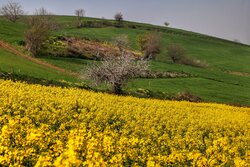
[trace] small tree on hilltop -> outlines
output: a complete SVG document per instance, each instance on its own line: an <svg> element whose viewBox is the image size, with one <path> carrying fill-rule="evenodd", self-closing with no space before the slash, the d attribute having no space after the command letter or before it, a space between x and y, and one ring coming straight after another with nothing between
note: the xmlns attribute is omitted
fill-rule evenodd
<svg viewBox="0 0 250 167"><path fill-rule="evenodd" d="M167 28L170 24L169 22L164 22L164 24Z"/></svg>
<svg viewBox="0 0 250 167"><path fill-rule="evenodd" d="M114 15L114 19L119 23L121 23L123 20L123 16L121 12L119 12Z"/></svg>
<svg viewBox="0 0 250 167"><path fill-rule="evenodd" d="M78 27L82 27L83 25L82 19L85 15L85 10L83 9L77 9L76 11L75 9L75 14L77 17Z"/></svg>
<svg viewBox="0 0 250 167"><path fill-rule="evenodd" d="M37 10L36 9L35 15L31 16L27 19L27 23L28 29L25 33L25 39L26 49L31 52L31 53L34 57L41 48L43 42L48 38L49 32L49 31L55 27L55 24L53 19L52 18L52 14L48 12L47 11L45 8L41 8Z"/></svg>
<svg viewBox="0 0 250 167"><path fill-rule="evenodd" d="M121 56L111 56L105 57L101 64L95 64L87 68L85 75L88 79L92 80L98 85L102 83L104 83L111 86L112 88L112 92L116 94L121 94L122 92L122 86L126 84L130 79L141 76L146 74L148 70L148 65L147 61L134 59L134 57L130 55L125 54Z"/></svg>
<svg viewBox="0 0 250 167"><path fill-rule="evenodd" d="M15 2L10 2L6 5L2 6L0 10L0 14L1 14L11 21L13 22L17 22L16 21L20 16L24 14L23 8L19 3Z"/></svg>

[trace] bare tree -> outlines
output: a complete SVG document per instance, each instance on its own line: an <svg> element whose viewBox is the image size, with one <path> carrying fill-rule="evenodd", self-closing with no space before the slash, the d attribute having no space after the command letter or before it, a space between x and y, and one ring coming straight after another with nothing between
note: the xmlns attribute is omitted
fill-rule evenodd
<svg viewBox="0 0 250 167"><path fill-rule="evenodd" d="M123 21L123 16L121 12L119 12L114 15L114 19L120 23Z"/></svg>
<svg viewBox="0 0 250 167"><path fill-rule="evenodd" d="M45 8L39 8L41 9L37 9L34 15L29 17L27 20L27 23L28 29L25 33L25 39L26 49L31 52L34 57L41 48L43 42L48 38L49 32L50 30L54 28L54 22L52 19L52 14L48 12Z"/></svg>
<svg viewBox="0 0 250 167"><path fill-rule="evenodd" d="M186 53L185 49L181 46L177 44L170 44L167 48L167 52L169 56L173 62L174 63L182 64L196 67L203 68L207 67L208 65L208 64L199 60L194 59L188 56Z"/></svg>
<svg viewBox="0 0 250 167"><path fill-rule="evenodd" d="M182 61L184 58L185 60L185 56L186 52L185 50L182 46L175 44L170 44L167 48L167 52L169 56L174 63L178 63Z"/></svg>
<svg viewBox="0 0 250 167"><path fill-rule="evenodd" d="M82 19L85 15L85 10L83 9L77 9L76 11L75 9L75 14L77 17L78 27L82 27L83 25Z"/></svg>
<svg viewBox="0 0 250 167"><path fill-rule="evenodd" d="M22 7L19 3L15 2L9 2L8 4L1 7L0 12L0 13L8 19L13 22L17 22L16 21L20 16L24 14L23 8Z"/></svg>
<svg viewBox="0 0 250 167"><path fill-rule="evenodd" d="M85 76L89 79L93 80L97 85L103 83L104 83L111 86L112 88L113 93L117 94L121 94L122 92L122 86L127 83L130 79L141 76L146 74L148 70L148 65L147 61L134 59L136 58L135 57L125 54L121 56L111 56L105 57L104 62L103 60L99 66L99 64L95 64L91 66L89 66L85 72Z"/></svg>
<svg viewBox="0 0 250 167"><path fill-rule="evenodd" d="M46 17L52 15L53 15L53 14L47 11L48 10L43 7L42 7L38 9L36 9L34 14L38 16Z"/></svg>
<svg viewBox="0 0 250 167"><path fill-rule="evenodd" d="M159 34L155 32L151 32L151 33L141 36L139 36L139 44L141 48L141 51L144 52L144 58L147 59L152 59L156 57L157 56L155 55L160 53L160 36Z"/></svg>
<svg viewBox="0 0 250 167"><path fill-rule="evenodd" d="M120 35L114 38L114 43L119 49L122 55L123 53L124 55L126 48L127 48L129 43L128 36L126 35Z"/></svg>

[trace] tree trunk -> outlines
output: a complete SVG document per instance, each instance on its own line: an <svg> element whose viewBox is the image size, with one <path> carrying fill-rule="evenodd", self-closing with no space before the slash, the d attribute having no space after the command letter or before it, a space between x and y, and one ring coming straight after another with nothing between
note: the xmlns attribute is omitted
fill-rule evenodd
<svg viewBox="0 0 250 167"><path fill-rule="evenodd" d="M117 83L113 84L113 86L112 90L113 88L113 93L118 94L116 95L122 94L122 90L121 85L122 84Z"/></svg>

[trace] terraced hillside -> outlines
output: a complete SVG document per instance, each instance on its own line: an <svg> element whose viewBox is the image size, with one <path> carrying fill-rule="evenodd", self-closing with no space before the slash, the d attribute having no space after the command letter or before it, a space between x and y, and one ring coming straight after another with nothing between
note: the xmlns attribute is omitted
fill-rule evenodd
<svg viewBox="0 0 250 167"><path fill-rule="evenodd" d="M138 36L151 31L158 31L161 35L161 52L156 59L150 62L152 70L157 71L166 71L183 72L189 74L189 77L181 78L136 79L132 81L126 86L125 91L130 92L136 92L142 89L156 92L158 91L173 95L179 92L190 92L200 97L205 101L234 104L237 105L250 105L250 46L235 43L228 41L191 32L170 28L130 22L125 22L124 27L120 28L112 26L112 20L108 20L89 18L85 18L84 22L87 24L97 24L103 22L110 22L107 26L102 27L94 26L92 27L76 28L75 23L75 18L70 16L56 16L56 20L61 24L61 29L52 32L51 36L76 37L91 40L105 42L111 42L113 38L124 33L129 36L131 49L137 51L139 47L136 41ZM24 32L26 28L24 23L24 19L16 23L11 23L0 17L0 38L5 41L11 43L13 46L22 50L20 43L23 39ZM168 57L166 51L166 47L172 43L180 45L184 47L189 57L206 62L209 66L205 68L199 68L185 65L175 64ZM1 70L3 71L21 73L47 79L61 80L61 77L53 77L54 70L50 69L50 74L43 75L38 71L34 69L29 73L24 70L25 66L14 66L18 59L9 59L8 53L2 49L0 54ZM38 58L39 59L61 68L66 69L67 71L80 72L89 63L94 63L86 59L46 56ZM77 82L74 77L68 76L63 79L72 82ZM22 64L22 61L17 62Z"/></svg>

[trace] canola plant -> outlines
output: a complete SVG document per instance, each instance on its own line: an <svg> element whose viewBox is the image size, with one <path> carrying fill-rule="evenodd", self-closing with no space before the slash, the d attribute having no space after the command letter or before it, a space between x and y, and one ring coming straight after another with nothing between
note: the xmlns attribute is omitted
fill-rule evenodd
<svg viewBox="0 0 250 167"><path fill-rule="evenodd" d="M250 109L235 107L219 104L166 101L147 99L140 99L132 97L123 97L70 88L48 87L17 82L0 80L0 166L96 166L170 166L250 166L250 115Z"/></svg>

